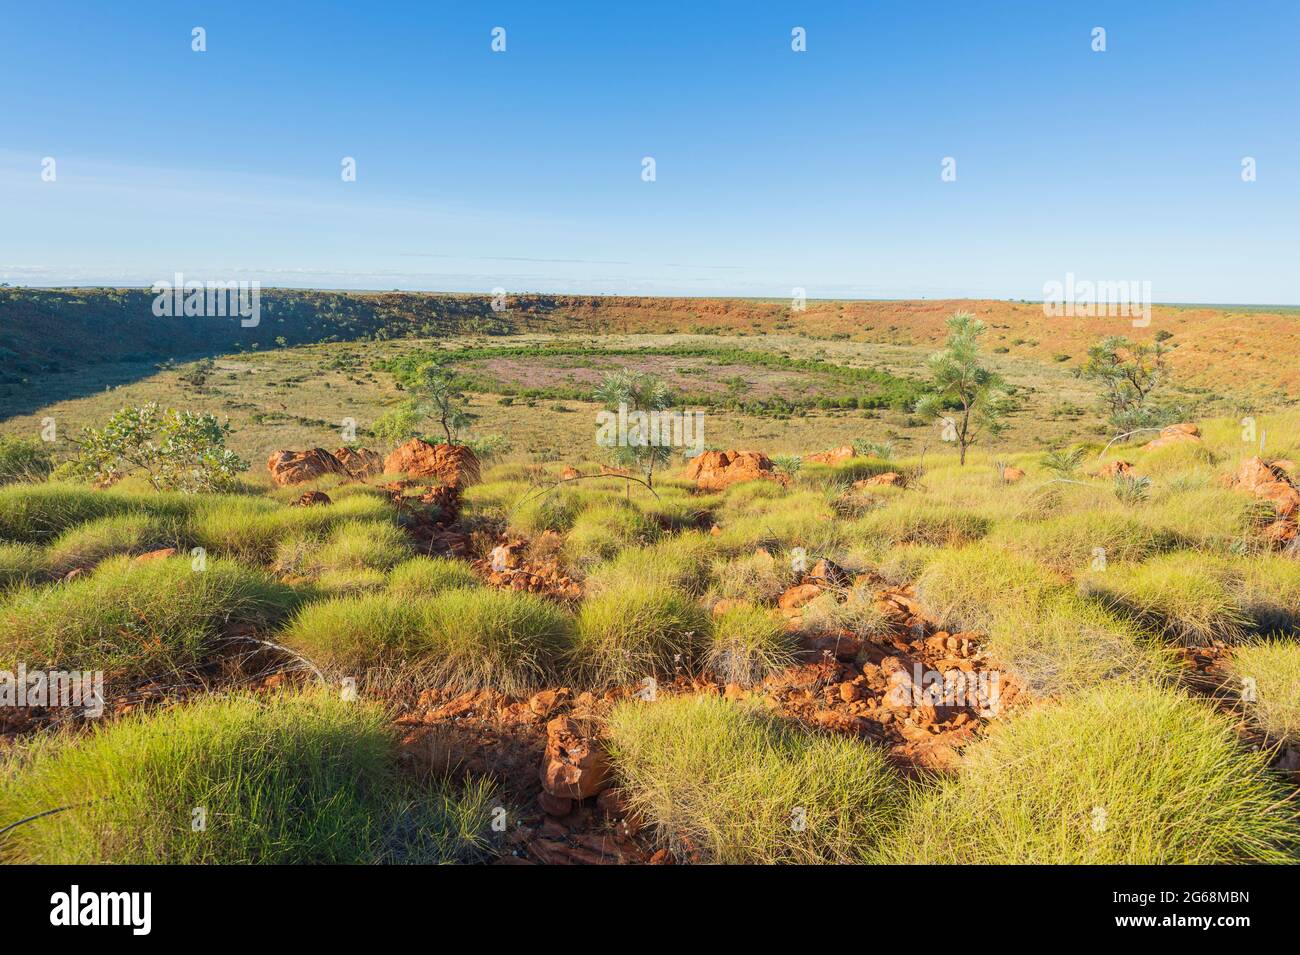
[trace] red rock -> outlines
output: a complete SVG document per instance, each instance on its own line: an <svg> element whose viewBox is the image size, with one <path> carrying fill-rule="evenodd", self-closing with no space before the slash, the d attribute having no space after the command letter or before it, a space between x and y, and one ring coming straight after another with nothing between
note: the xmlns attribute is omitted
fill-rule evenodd
<svg viewBox="0 0 1300 955"><path fill-rule="evenodd" d="M334 457L338 460L350 477L358 480L382 474L384 469L384 457L378 452L369 449L361 448L342 447L333 452Z"/></svg>
<svg viewBox="0 0 1300 955"><path fill-rule="evenodd" d="M1125 476L1133 473L1133 466L1130 462L1118 459L1113 461L1107 462L1100 467L1097 472L1098 477L1106 479L1112 479L1119 476Z"/></svg>
<svg viewBox="0 0 1300 955"><path fill-rule="evenodd" d="M563 817L569 815L573 807L573 801L570 797L558 796L545 791L538 795L538 804L546 814L553 817Z"/></svg>
<svg viewBox="0 0 1300 955"><path fill-rule="evenodd" d="M1002 469L1002 478L1003 482L1009 484L1016 483L1025 477L1025 470L1012 466L1008 466Z"/></svg>
<svg viewBox="0 0 1300 955"><path fill-rule="evenodd" d="M792 610L802 607L822 594L824 589L816 584L799 584L786 590L780 597L778 601L779 608L783 610Z"/></svg>
<svg viewBox="0 0 1300 955"><path fill-rule="evenodd" d="M859 490L870 487L885 486L903 486L905 482L903 476L897 472L887 471L869 478L854 482L853 487Z"/></svg>
<svg viewBox="0 0 1300 955"><path fill-rule="evenodd" d="M324 506L333 504L331 497L320 491L310 491L305 493L296 501L290 506L301 507Z"/></svg>
<svg viewBox="0 0 1300 955"><path fill-rule="evenodd" d="M803 460L808 463L833 464L856 457L856 453L851 446L842 446L830 450L806 456Z"/></svg>
<svg viewBox="0 0 1300 955"><path fill-rule="evenodd" d="M1142 446L1142 450L1151 450L1179 443L1193 442L1200 443L1201 439L1199 429L1196 425L1188 423L1181 423L1164 427L1158 437Z"/></svg>
<svg viewBox="0 0 1300 955"><path fill-rule="evenodd" d="M1278 518L1291 518L1300 508L1300 492L1286 471L1275 463L1265 463L1260 457L1252 457L1243 461L1231 483L1232 487L1252 493L1259 499L1270 501Z"/></svg>
<svg viewBox="0 0 1300 955"><path fill-rule="evenodd" d="M788 485L789 478L775 471L772 461L760 452L729 450L725 451L706 451L691 459L685 470L686 479L695 481L698 488L704 490L719 490L737 483L756 480L771 480Z"/></svg>
<svg viewBox="0 0 1300 955"><path fill-rule="evenodd" d="M466 446L443 444L435 445L418 438L413 438L388 455L384 464L384 471L391 473L405 473L413 477L436 477L442 484L461 489L476 484L480 479L479 461L473 451Z"/></svg>
<svg viewBox="0 0 1300 955"><path fill-rule="evenodd" d="M581 477L581 473L575 468L571 466L566 466L562 471L560 475L561 480L572 480Z"/></svg>
<svg viewBox="0 0 1300 955"><path fill-rule="evenodd" d="M847 570L833 561L821 558L805 576L805 582L817 584L824 587L839 588L845 588L849 585L851 578Z"/></svg>
<svg viewBox="0 0 1300 955"><path fill-rule="evenodd" d="M347 476L348 472L341 462L331 453L321 448L304 451L280 450L269 455L267 466L273 481L278 486L286 486L315 480L327 474L338 474Z"/></svg>
<svg viewBox="0 0 1300 955"><path fill-rule="evenodd" d="M671 852L667 849L660 849L652 854L648 862L649 865L670 865L675 864L675 860Z"/></svg>
<svg viewBox="0 0 1300 955"><path fill-rule="evenodd" d="M577 721L567 716L561 716L547 723L547 743L540 772L543 788L554 795L582 800L598 793L610 784L610 767L604 748L596 738Z"/></svg>
<svg viewBox="0 0 1300 955"><path fill-rule="evenodd" d="M864 646L862 640L846 631L836 633L801 634L800 643L803 648L818 656L828 654L843 661L852 661L861 653Z"/></svg>
<svg viewBox="0 0 1300 955"><path fill-rule="evenodd" d="M168 547L141 554L134 558L136 562L146 562L166 559L177 555L177 549L173 547Z"/></svg>
<svg viewBox="0 0 1300 955"><path fill-rule="evenodd" d="M713 607L712 612L714 616L721 616L734 609L747 609L753 606L750 602L739 598L722 598Z"/></svg>

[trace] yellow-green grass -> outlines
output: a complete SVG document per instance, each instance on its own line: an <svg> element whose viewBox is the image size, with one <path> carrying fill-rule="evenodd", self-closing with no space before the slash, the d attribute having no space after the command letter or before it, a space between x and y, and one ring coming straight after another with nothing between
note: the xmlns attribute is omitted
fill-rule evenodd
<svg viewBox="0 0 1300 955"><path fill-rule="evenodd" d="M1291 744L1300 743L1300 645L1290 640L1274 639L1245 644L1234 649L1231 664L1237 688L1256 722L1273 737Z"/></svg>
<svg viewBox="0 0 1300 955"><path fill-rule="evenodd" d="M572 667L583 680L597 686L629 684L649 678L668 678L679 670L691 670L699 651L707 642L710 621L700 605L689 595L664 584L639 582L617 590L590 595L583 602L577 621L577 636L572 656Z"/></svg>
<svg viewBox="0 0 1300 955"><path fill-rule="evenodd" d="M1147 523L1129 515L1108 510L1097 510L1063 515L1039 522L1014 522L1001 525L991 533L988 543L1064 573L1081 572L1100 562L1134 562L1176 546L1177 541L1173 534L1159 531Z"/></svg>
<svg viewBox="0 0 1300 955"><path fill-rule="evenodd" d="M0 543L0 593L23 584L35 583L45 578L49 571L48 559L38 545L24 543Z"/></svg>
<svg viewBox="0 0 1300 955"><path fill-rule="evenodd" d="M10 665L22 660L31 669L103 670L107 678L125 680L167 676L191 670L212 657L229 631L248 628L267 629L289 613L302 599L296 591L255 570L225 560L209 559L204 570L193 570L189 556L139 563L122 556L107 559L90 575L64 583L36 588L24 587L12 592L0 606L0 631L6 635L0 651Z"/></svg>
<svg viewBox="0 0 1300 955"><path fill-rule="evenodd" d="M651 545L625 547L612 559L596 566L586 577L586 586L589 592L618 589L629 584L652 582L668 585L698 596L708 587L711 579L711 558L714 551L713 543L709 535L696 531L688 531L659 539Z"/></svg>
<svg viewBox="0 0 1300 955"><path fill-rule="evenodd" d="M388 571L412 555L412 547L404 531L392 523L366 520L342 523L335 527L315 556L314 568L317 572L359 570Z"/></svg>
<svg viewBox="0 0 1300 955"><path fill-rule="evenodd" d="M282 632L281 641L323 669L371 681L402 672L423 684L444 686L460 690L493 688L509 694L525 693L555 676L573 641L573 621L562 609L534 595L483 588L455 587L426 598L415 599L389 592L321 600L304 607Z"/></svg>
<svg viewBox="0 0 1300 955"><path fill-rule="evenodd" d="M1000 601L984 646L990 659L1015 677L1031 693L1042 698L1081 690L1108 680L1150 682L1168 678L1173 674L1173 660L1147 633L1096 604L1067 591L1022 601Z"/></svg>
<svg viewBox="0 0 1300 955"><path fill-rule="evenodd" d="M711 637L704 659L706 669L722 682L751 686L771 674L787 668L795 662L798 646L795 636L789 631L783 618L765 608L741 605L733 607L714 617Z"/></svg>
<svg viewBox="0 0 1300 955"><path fill-rule="evenodd" d="M1201 473L1209 474L1219 461L1218 456L1202 442L1183 441L1146 451L1138 451L1134 456L1135 471L1139 474L1162 478L1177 474Z"/></svg>
<svg viewBox="0 0 1300 955"><path fill-rule="evenodd" d="M969 630L987 632L1004 607L1040 600L1062 587L1062 579L1032 561L986 546L978 545L941 553L927 564L916 584L917 599L943 629L950 630Z"/></svg>
<svg viewBox="0 0 1300 955"><path fill-rule="evenodd" d="M734 704L713 696L692 696L619 704L609 718L610 747L615 769L636 813L652 825L656 836L683 860L698 852L701 862L729 864L814 863L870 862L897 817L907 787L886 763L881 751L852 739L812 733L787 724L755 708Z"/></svg>
<svg viewBox="0 0 1300 955"><path fill-rule="evenodd" d="M459 587L473 587L480 584L480 580L467 563L446 558L428 557L415 557L393 567L387 576L387 590L395 596L409 600L416 600L434 596L448 590Z"/></svg>
<svg viewBox="0 0 1300 955"><path fill-rule="evenodd" d="M67 529L49 545L46 554L51 572L60 576L75 568L90 568L107 557L122 554L137 554L169 547L185 547L184 529L176 519L152 516L146 513L127 513L90 520Z"/></svg>
<svg viewBox="0 0 1300 955"><path fill-rule="evenodd" d="M519 694L539 687L555 678L574 641L574 619L558 606L536 595L485 588L455 588L432 598L425 605L433 677L438 684L461 690L493 688L508 694Z"/></svg>
<svg viewBox="0 0 1300 955"><path fill-rule="evenodd" d="M394 515L391 506L382 498L357 494L331 505L299 508L286 506L265 498L204 496L191 522L190 532L196 543L214 555L230 557L251 564L265 565L273 561L280 542L292 538L301 539L324 536L337 526L355 521L391 521Z"/></svg>
<svg viewBox="0 0 1300 955"><path fill-rule="evenodd" d="M882 553L875 567L876 572L889 584L897 586L914 582L919 578L929 563L944 553L942 549L919 545L894 545Z"/></svg>
<svg viewBox="0 0 1300 955"><path fill-rule="evenodd" d="M1172 534L1184 547L1206 552L1225 553L1251 545L1260 546L1259 525L1271 517L1273 508L1249 495L1215 486L1192 486L1186 489L1166 487L1154 494L1149 502L1133 513L1160 534Z"/></svg>
<svg viewBox="0 0 1300 955"><path fill-rule="evenodd" d="M715 583L709 595L717 599L737 599L757 603L774 602L796 579L790 558L785 555L777 556L762 549L747 555L713 562L713 572Z"/></svg>
<svg viewBox="0 0 1300 955"><path fill-rule="evenodd" d="M1010 719L992 723L985 737L966 750L959 773L915 798L901 827L885 842L887 862L930 864L1210 864L1294 861L1298 829L1295 811L1278 779L1267 770L1268 755L1240 748L1231 720L1171 689L1107 682L1063 701L1035 706Z"/></svg>
<svg viewBox="0 0 1300 955"><path fill-rule="evenodd" d="M917 493L905 495L867 514L851 525L851 536L854 541L873 542L891 546L910 544L938 547L957 547L980 540L988 533L991 523L989 518L968 508L950 504L934 503Z"/></svg>
<svg viewBox="0 0 1300 955"><path fill-rule="evenodd" d="M813 633L827 634L847 631L860 638L881 637L889 632L890 620L875 604L872 592L867 588L853 588L846 595L827 591L803 606L801 615L803 629Z"/></svg>
<svg viewBox="0 0 1300 955"><path fill-rule="evenodd" d="M1189 552L1177 552L1132 565L1115 564L1089 573L1081 580L1081 591L1133 619L1167 639L1188 645L1201 645L1214 641L1229 643L1240 641L1256 621L1251 612L1267 618L1284 610L1276 604L1278 596L1300 592L1293 575L1280 576L1289 569L1280 560L1277 564L1278 581L1269 580L1266 567L1242 561ZM1246 583L1248 571L1253 583Z"/></svg>
<svg viewBox="0 0 1300 955"><path fill-rule="evenodd" d="M54 809L60 811L24 822L0 838L0 859L13 864L297 864L439 863L479 858L486 847L493 798L487 786L472 783L455 792L446 783L416 787L403 781L397 770L397 741L381 709L323 692L299 696L208 698L188 705L126 718L78 737L41 737L0 765L0 828Z"/></svg>
<svg viewBox="0 0 1300 955"><path fill-rule="evenodd" d="M658 533L658 524L631 505L614 501L593 506L576 517L565 538L565 552L569 561L576 566L586 566L615 557L625 547L651 540Z"/></svg>
<svg viewBox="0 0 1300 955"><path fill-rule="evenodd" d="M44 483L0 486L0 540L36 543L47 543L68 529L92 520L117 515L140 513L161 517L183 518L189 515L199 498L175 494L125 492L120 490L96 490L79 484Z"/></svg>

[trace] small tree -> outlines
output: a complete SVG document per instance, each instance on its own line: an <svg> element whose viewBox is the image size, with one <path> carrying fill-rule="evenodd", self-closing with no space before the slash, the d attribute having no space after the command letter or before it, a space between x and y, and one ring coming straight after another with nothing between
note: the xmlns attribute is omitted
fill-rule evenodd
<svg viewBox="0 0 1300 955"><path fill-rule="evenodd" d="M432 362L422 365L417 371L411 389L414 395L415 407L426 417L431 417L438 421L444 432L448 444L455 444L458 431L468 426L475 418L467 411L467 399L452 374Z"/></svg>
<svg viewBox="0 0 1300 955"><path fill-rule="evenodd" d="M1166 357L1171 349L1158 339L1149 343L1135 342L1123 336L1108 336L1090 347L1081 373L1101 386L1103 404L1108 413L1108 420L1119 432L1153 425L1160 419L1160 412L1151 405L1151 395L1166 377Z"/></svg>
<svg viewBox="0 0 1300 955"><path fill-rule="evenodd" d="M594 400L604 405L608 412L617 413L621 405L630 413L639 411L647 414L667 410L671 403L671 393L663 381L652 375L623 369L617 372L607 373L604 380L594 393ZM634 468L644 475L648 485L653 486L653 474L657 464L666 464L671 456L672 448L663 444L633 443L630 428L628 444L617 444L609 449L615 465Z"/></svg>
<svg viewBox="0 0 1300 955"><path fill-rule="evenodd" d="M427 415L414 400L407 400L380 416L372 425L371 430L375 437L386 445L394 447L403 443L411 438L420 436L422 432L421 424L426 419Z"/></svg>
<svg viewBox="0 0 1300 955"><path fill-rule="evenodd" d="M141 406L120 409L101 429L86 429L77 443L80 450L71 470L105 484L112 483L131 473L142 472L156 490L178 490L191 493L228 490L234 486L237 475L249 465L224 446L231 427L210 414L159 408L155 402Z"/></svg>
<svg viewBox="0 0 1300 955"><path fill-rule="evenodd" d="M968 449L982 436L997 436L1005 427L1003 419L1009 408L1005 383L999 375L979 363L979 339L987 327L970 313L960 311L947 319L949 334L944 348L930 356L929 368L932 379L931 391L917 402L917 414L946 421L950 410L956 417L945 426L944 440L954 440L958 443L960 464L964 465Z"/></svg>

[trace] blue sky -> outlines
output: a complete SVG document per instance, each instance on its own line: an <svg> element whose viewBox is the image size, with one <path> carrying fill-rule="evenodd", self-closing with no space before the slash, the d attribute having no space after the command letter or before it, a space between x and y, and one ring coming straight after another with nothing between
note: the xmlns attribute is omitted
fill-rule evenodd
<svg viewBox="0 0 1300 955"><path fill-rule="evenodd" d="M796 285L813 297L1042 297L1043 284L1072 272L1081 279L1151 281L1155 300L1300 304L1300 3L1282 2L990 2L619 4L172 2L8 4L0 36L0 280L24 284L149 284L181 270L188 278L249 278L286 286L787 297ZM207 53L191 51L192 27L207 29ZM792 27L807 29L807 52L791 51ZM356 158L357 182L340 180L342 157ZM1242 182L1241 160L1255 157L1258 181ZM1093 27L1106 28L1107 52L1091 51ZM655 157L657 181L642 182L642 157ZM941 182L941 161L956 158L957 181ZM490 50L494 26L506 28L506 52ZM42 158L54 157L57 180L41 181Z"/></svg>

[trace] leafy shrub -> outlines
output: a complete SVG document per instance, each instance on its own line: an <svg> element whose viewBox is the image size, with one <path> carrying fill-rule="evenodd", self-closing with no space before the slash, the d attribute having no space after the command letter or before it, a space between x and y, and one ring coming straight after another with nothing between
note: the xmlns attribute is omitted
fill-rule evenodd
<svg viewBox="0 0 1300 955"><path fill-rule="evenodd" d="M112 483L131 473L141 472L156 490L175 490L185 492L210 492L234 489L237 475L249 466L224 445L230 426L210 414L159 408L155 402L141 406L121 409L100 429L85 429L78 442L79 450L75 466L81 473L101 483Z"/></svg>

